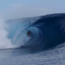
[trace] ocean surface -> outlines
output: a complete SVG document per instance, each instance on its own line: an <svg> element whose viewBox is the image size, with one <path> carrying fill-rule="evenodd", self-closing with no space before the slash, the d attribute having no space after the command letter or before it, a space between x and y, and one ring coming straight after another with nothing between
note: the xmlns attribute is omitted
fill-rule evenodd
<svg viewBox="0 0 65 65"><path fill-rule="evenodd" d="M1 19L0 20L1 21L0 24L0 32L1 30L0 35L0 65L65 65L65 14L63 13L64 14L60 13L62 14L54 14L42 16L36 17L25 18L21 19L21 18L19 19L15 19L9 20L5 22ZM26 34L30 33L29 34L29 35Z"/></svg>
<svg viewBox="0 0 65 65"><path fill-rule="evenodd" d="M29 51L30 52L26 51L26 49L14 49L10 50L12 49L8 50L0 50L0 65L65 65L65 43L63 44L58 46L52 49L48 49L48 50L35 53L32 53Z"/></svg>

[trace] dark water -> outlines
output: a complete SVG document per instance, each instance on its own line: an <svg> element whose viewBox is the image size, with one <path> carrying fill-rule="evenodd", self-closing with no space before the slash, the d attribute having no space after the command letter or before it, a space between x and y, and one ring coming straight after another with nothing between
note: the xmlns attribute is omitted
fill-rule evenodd
<svg viewBox="0 0 65 65"><path fill-rule="evenodd" d="M0 52L0 58L5 58L10 57L21 56L30 54L34 54L38 52L40 52L40 50L36 50L32 49L35 47L31 48L23 48L11 49L1 49Z"/></svg>
<svg viewBox="0 0 65 65"><path fill-rule="evenodd" d="M10 57L13 56L11 57L18 56L30 54L32 53L29 48L21 48L17 49L10 49L0 50L0 58Z"/></svg>

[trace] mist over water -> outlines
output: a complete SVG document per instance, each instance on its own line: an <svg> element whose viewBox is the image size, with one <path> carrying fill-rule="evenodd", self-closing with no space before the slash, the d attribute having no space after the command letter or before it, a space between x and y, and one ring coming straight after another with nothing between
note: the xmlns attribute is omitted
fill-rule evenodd
<svg viewBox="0 0 65 65"><path fill-rule="evenodd" d="M11 40L7 38L8 32L6 30L7 25L4 20L3 20L1 16L0 17L0 49L2 49L13 48L14 46L13 44L12 46Z"/></svg>

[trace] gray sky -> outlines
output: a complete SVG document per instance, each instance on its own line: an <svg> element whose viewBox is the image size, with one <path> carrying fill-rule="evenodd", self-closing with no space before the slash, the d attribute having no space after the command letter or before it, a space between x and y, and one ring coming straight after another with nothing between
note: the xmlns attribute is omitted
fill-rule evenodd
<svg viewBox="0 0 65 65"><path fill-rule="evenodd" d="M47 14L56 13L65 13L65 0L1 0L0 5L0 17L1 15L4 19L5 20L14 19L15 18L19 18L30 17L43 15Z"/></svg>

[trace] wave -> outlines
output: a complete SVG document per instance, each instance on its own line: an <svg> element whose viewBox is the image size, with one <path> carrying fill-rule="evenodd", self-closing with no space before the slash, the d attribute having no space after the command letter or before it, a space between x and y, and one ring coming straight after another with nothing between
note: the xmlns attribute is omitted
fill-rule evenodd
<svg viewBox="0 0 65 65"><path fill-rule="evenodd" d="M1 25L2 25L1 29L0 30L1 30L0 35L2 38L0 38L0 49L12 48L27 47L33 47L35 49L45 49L53 47L62 43L65 41L65 29L64 31L65 27L65 14L63 13L64 14L60 13L62 14L53 14L42 16L36 17L24 18L20 19L22 18L18 19L15 19L9 20L5 22L0 24ZM4 28L4 23L6 25Z"/></svg>

